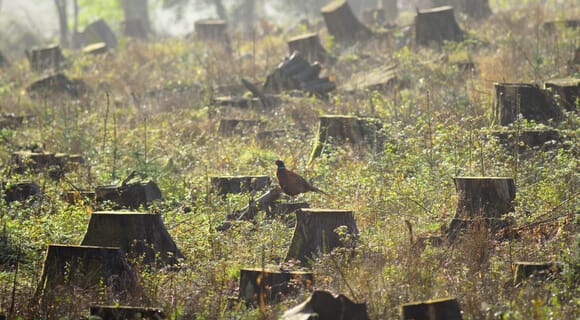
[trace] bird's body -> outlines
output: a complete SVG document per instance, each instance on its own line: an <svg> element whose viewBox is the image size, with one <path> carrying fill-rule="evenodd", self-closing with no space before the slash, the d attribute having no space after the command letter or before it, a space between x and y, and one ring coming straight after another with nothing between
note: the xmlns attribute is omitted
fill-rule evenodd
<svg viewBox="0 0 580 320"><path fill-rule="evenodd" d="M286 169L283 161L278 160L276 161L277 169L276 175L280 186L283 192L290 196L295 196L299 194L311 191L326 194L325 192L314 186L302 177L296 173L290 170Z"/></svg>

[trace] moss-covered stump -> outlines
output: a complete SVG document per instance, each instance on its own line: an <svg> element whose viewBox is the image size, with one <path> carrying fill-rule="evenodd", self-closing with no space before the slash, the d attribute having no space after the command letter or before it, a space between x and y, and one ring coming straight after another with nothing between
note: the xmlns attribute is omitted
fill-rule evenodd
<svg viewBox="0 0 580 320"><path fill-rule="evenodd" d="M349 210L329 209L303 208L295 212L297 220L290 247L286 256L286 260L297 259L306 265L310 264L309 260L313 259L317 255L330 253L334 248L341 247L349 247L354 245L354 239L358 234L358 230L353 212ZM346 227L345 236L352 238L347 239L348 243L344 243L340 235L336 233L335 229L342 226Z"/></svg>
<svg viewBox="0 0 580 320"><path fill-rule="evenodd" d="M433 44L441 45L445 41L461 41L464 37L463 31L460 28L455 19L453 6L444 6L425 10L419 10L415 18L415 31L416 43L417 45L426 46Z"/></svg>
<svg viewBox="0 0 580 320"><path fill-rule="evenodd" d="M97 203L101 203L110 202L115 205L112 207L115 209L127 208L132 209L137 209L141 207L146 207L156 200L162 200L163 196L161 191L155 182L148 180L150 181L140 181L123 184L119 186L115 185L99 186L95 188L95 198Z"/></svg>
<svg viewBox="0 0 580 320"><path fill-rule="evenodd" d="M287 271L247 268L240 269L239 297L248 304L255 305L275 303L286 295L294 294L302 290L311 288L314 282L314 277L312 272Z"/></svg>
<svg viewBox="0 0 580 320"><path fill-rule="evenodd" d="M271 184L271 177L263 175L261 176L218 176L210 177L211 191L221 195L232 194L247 193L264 190Z"/></svg>
<svg viewBox="0 0 580 320"><path fill-rule="evenodd" d="M505 126L510 124L517 120L520 114L526 119L535 121L545 123L551 120L559 121L564 117L561 109L557 105L549 93L532 84L520 83L494 83L495 91L494 105L496 116L499 120L500 125Z"/></svg>
<svg viewBox="0 0 580 320"><path fill-rule="evenodd" d="M328 53L321 44L319 36L317 33L308 33L290 38L287 42L290 54L296 51L301 52L304 57L309 61L318 61L324 63L330 60L330 57Z"/></svg>
<svg viewBox="0 0 580 320"><path fill-rule="evenodd" d="M449 240L455 240L461 231L475 223L481 223L495 232L509 224L507 220L502 219L505 214L513 211L516 192L515 182L513 178L505 177L456 177L454 180L458 199L455 216L450 225L448 236Z"/></svg>
<svg viewBox="0 0 580 320"><path fill-rule="evenodd" d="M402 305L401 310L401 320L462 320L461 310L457 299L453 298L447 298L445 299L430 300L421 302L415 302Z"/></svg>
<svg viewBox="0 0 580 320"><path fill-rule="evenodd" d="M173 265L179 262L184 256L178 248L167 230L162 220L160 215L147 213L133 212L110 212L105 211L92 213L87 230L80 245L87 246L119 247L132 258L138 259L147 264L162 264Z"/></svg>
<svg viewBox="0 0 580 320"><path fill-rule="evenodd" d="M113 295L120 297L130 293L136 288L136 278L122 251L117 247L104 247L59 245L53 244L48 246L40 281L35 296L48 303L53 298L59 298L58 296L52 297L51 294L58 294L56 290L59 286L74 287L89 290L102 290L105 285Z"/></svg>
<svg viewBox="0 0 580 320"><path fill-rule="evenodd" d="M31 70L35 71L40 72L47 70L60 70L64 63L65 59L62 53L61 49L59 45L52 45L47 47L39 48L34 48L25 51Z"/></svg>
<svg viewBox="0 0 580 320"><path fill-rule="evenodd" d="M533 277L534 279L545 280L552 278L558 275L562 270L562 264L555 262L530 262L518 261L513 263L512 268L514 271L514 285L517 285L528 279Z"/></svg>
<svg viewBox="0 0 580 320"><path fill-rule="evenodd" d="M99 305L95 306L90 306L90 315L98 317L104 320L157 320L166 319L163 309L159 308L140 307L126 306L108 306Z"/></svg>
<svg viewBox="0 0 580 320"><path fill-rule="evenodd" d="M573 111L577 110L577 102L580 97L580 79L576 78L566 78L562 79L553 79L545 82L544 85L545 89L549 91L552 95L557 104L562 107L568 111Z"/></svg>
<svg viewBox="0 0 580 320"><path fill-rule="evenodd" d="M373 150L382 150L382 148L385 138L381 131L382 127L382 121L372 118L363 118L354 116L336 115L324 115L319 117L319 127L317 137L317 141L315 144L309 160L311 162L322 154L329 145L343 145L348 143L352 146L359 145L369 147Z"/></svg>
<svg viewBox="0 0 580 320"><path fill-rule="evenodd" d="M345 319L354 320L365 320L369 319L366 303L355 303L347 297L341 294L335 295L326 291L315 291L306 301L286 311L281 318L283 320L306 320L310 319L325 320Z"/></svg>
<svg viewBox="0 0 580 320"><path fill-rule="evenodd" d="M373 34L371 30L360 22L357 18L346 0L341 0L337 1L333 1L320 9L325 22L329 34L333 36L336 41L340 43L352 43L357 41L369 39Z"/></svg>

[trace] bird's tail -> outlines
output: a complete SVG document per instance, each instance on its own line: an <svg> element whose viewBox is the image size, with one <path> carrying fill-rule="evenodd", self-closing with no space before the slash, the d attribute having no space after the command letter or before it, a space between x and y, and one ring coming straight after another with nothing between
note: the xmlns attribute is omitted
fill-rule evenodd
<svg viewBox="0 0 580 320"><path fill-rule="evenodd" d="M331 195L326 192L314 186L312 186L312 191L323 194L324 195L329 196Z"/></svg>

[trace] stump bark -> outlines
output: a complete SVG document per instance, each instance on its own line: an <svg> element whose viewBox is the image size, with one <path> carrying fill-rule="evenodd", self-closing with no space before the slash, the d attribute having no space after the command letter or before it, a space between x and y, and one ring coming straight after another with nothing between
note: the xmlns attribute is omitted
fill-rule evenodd
<svg viewBox="0 0 580 320"><path fill-rule="evenodd" d="M231 194L248 193L266 189L271 184L271 177L263 175L261 176L220 176L210 177L210 182L212 191L220 195Z"/></svg>
<svg viewBox="0 0 580 320"><path fill-rule="evenodd" d="M137 259L146 264L158 264L173 265L178 263L184 256L177 247L166 228L162 220L160 215L147 213L133 212L104 212L93 212L81 245L86 246L118 247L130 257Z"/></svg>
<svg viewBox="0 0 580 320"><path fill-rule="evenodd" d="M141 206L146 207L154 201L164 199L161 191L155 182L151 181L136 181L138 182L124 183L119 186L115 185L99 186L95 188L95 198L97 203L103 203L108 201L114 204L114 209L126 208L133 209L139 209Z"/></svg>
<svg viewBox="0 0 580 320"><path fill-rule="evenodd" d="M494 232L506 226L507 222L501 219L504 215L514 210L514 203L516 192L515 182L513 178L499 177L456 177L454 180L458 199L455 216L450 225L448 236L449 240L455 240L463 229L474 223L483 223Z"/></svg>
<svg viewBox="0 0 580 320"><path fill-rule="evenodd" d="M107 48L113 49L118 47L118 41L116 36L106 21L102 19L98 19L85 27L82 33L81 37L83 46L98 43L105 43Z"/></svg>
<svg viewBox="0 0 580 320"><path fill-rule="evenodd" d="M242 268L240 272L239 297L247 303L256 306L262 303L268 304L277 302L284 296L299 292L302 289L310 289L314 282L314 277L312 272L289 271L269 270L248 268L249 269Z"/></svg>
<svg viewBox="0 0 580 320"><path fill-rule="evenodd" d="M335 229L341 226L347 226L346 232L352 236L358 235L358 231L354 217L353 212L348 210L303 208L295 212L297 220L291 244L286 256L286 260L296 259L308 265L310 260L316 257L316 255L329 253L336 247L352 246L354 243L343 243Z"/></svg>
<svg viewBox="0 0 580 320"><path fill-rule="evenodd" d="M518 261L513 263L512 269L514 270L514 285L518 285L527 279L531 277L541 280L546 280L551 277L558 275L562 270L562 264L555 262L528 262Z"/></svg>
<svg viewBox="0 0 580 320"><path fill-rule="evenodd" d="M108 306L99 305L95 306L90 306L90 315L93 316L100 317L100 319L113 320L157 320L166 319L163 309L159 308L138 307L130 306Z"/></svg>
<svg viewBox="0 0 580 320"><path fill-rule="evenodd" d="M73 286L85 289L98 288L104 284L115 294L131 294L136 287L136 279L131 267L125 258L123 253L119 248L103 247L60 245L52 244L48 246L40 281L35 296L41 298L46 298L46 294L50 294L59 286Z"/></svg>
<svg viewBox="0 0 580 320"><path fill-rule="evenodd" d="M334 1L321 8L321 13L323 17L329 33L339 43L352 43L358 41L363 41L369 39L373 34L371 30L360 22L356 17L347 1L345 0L337 0L339 1Z"/></svg>
<svg viewBox="0 0 580 320"><path fill-rule="evenodd" d="M281 320L307 320L311 319L324 320L346 319L353 320L365 320L369 319L366 303L355 303L347 297L341 294L335 295L326 291L315 291L306 301L286 311L282 316Z"/></svg>
<svg viewBox="0 0 580 320"><path fill-rule="evenodd" d="M296 51L300 52L308 61L318 61L322 63L328 62L330 59L329 53L325 50L320 41L319 35L316 33L308 33L290 38L287 43L289 50L289 55Z"/></svg>
<svg viewBox="0 0 580 320"><path fill-rule="evenodd" d="M201 40L224 44L229 42L229 39L227 31L227 23L225 20L215 19L204 19L200 20L196 20L194 24L196 36Z"/></svg>
<svg viewBox="0 0 580 320"><path fill-rule="evenodd" d="M577 110L577 102L580 97L580 79L574 78L567 78L565 79L555 79L547 81L544 85L545 89L549 91L558 105L564 108L568 111L573 111Z"/></svg>
<svg viewBox="0 0 580 320"><path fill-rule="evenodd" d="M406 320L462 320L461 310L457 299L453 298L430 300L422 302L416 302L402 305L401 310L401 319Z"/></svg>
<svg viewBox="0 0 580 320"><path fill-rule="evenodd" d="M422 46L427 46L433 43L440 45L445 41L459 41L463 40L464 36L463 32L460 28L455 19L453 7L446 6L425 10L419 10L415 18L415 28L416 44Z"/></svg>
<svg viewBox="0 0 580 320"><path fill-rule="evenodd" d="M321 155L328 145L344 145L344 144L369 146L372 150L382 150L383 143L385 138L381 132L382 124L379 120L370 118L361 118L353 116L335 115L324 115L320 116L319 127L317 137L317 141L310 156L310 162Z"/></svg>
<svg viewBox="0 0 580 320"><path fill-rule="evenodd" d="M124 34L128 37L144 40L148 39L149 31L147 22L142 19L131 19L125 20L123 24L124 30Z"/></svg>
<svg viewBox="0 0 580 320"><path fill-rule="evenodd" d="M25 51L31 69L34 71L40 72L48 70L52 70L56 71L60 70L63 64L65 59L62 53L61 49L59 45L53 45L48 47L40 48L34 48Z"/></svg>
<svg viewBox="0 0 580 320"><path fill-rule="evenodd" d="M563 119L563 113L546 91L541 89L534 85L523 83L494 83L495 91L495 112L499 120L500 125L506 126L517 120L520 114L526 119L544 123L552 119L557 121Z"/></svg>

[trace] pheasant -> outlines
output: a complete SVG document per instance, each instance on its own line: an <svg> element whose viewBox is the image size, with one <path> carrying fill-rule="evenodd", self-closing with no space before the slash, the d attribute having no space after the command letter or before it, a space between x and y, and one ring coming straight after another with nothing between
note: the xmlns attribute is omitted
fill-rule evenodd
<svg viewBox="0 0 580 320"><path fill-rule="evenodd" d="M321 193L327 195L327 193L314 186L298 174L290 170L286 169L284 162L280 160L275 161L277 166L277 170L276 175L280 186L283 192L290 196L295 196L301 193L304 193L310 191Z"/></svg>

